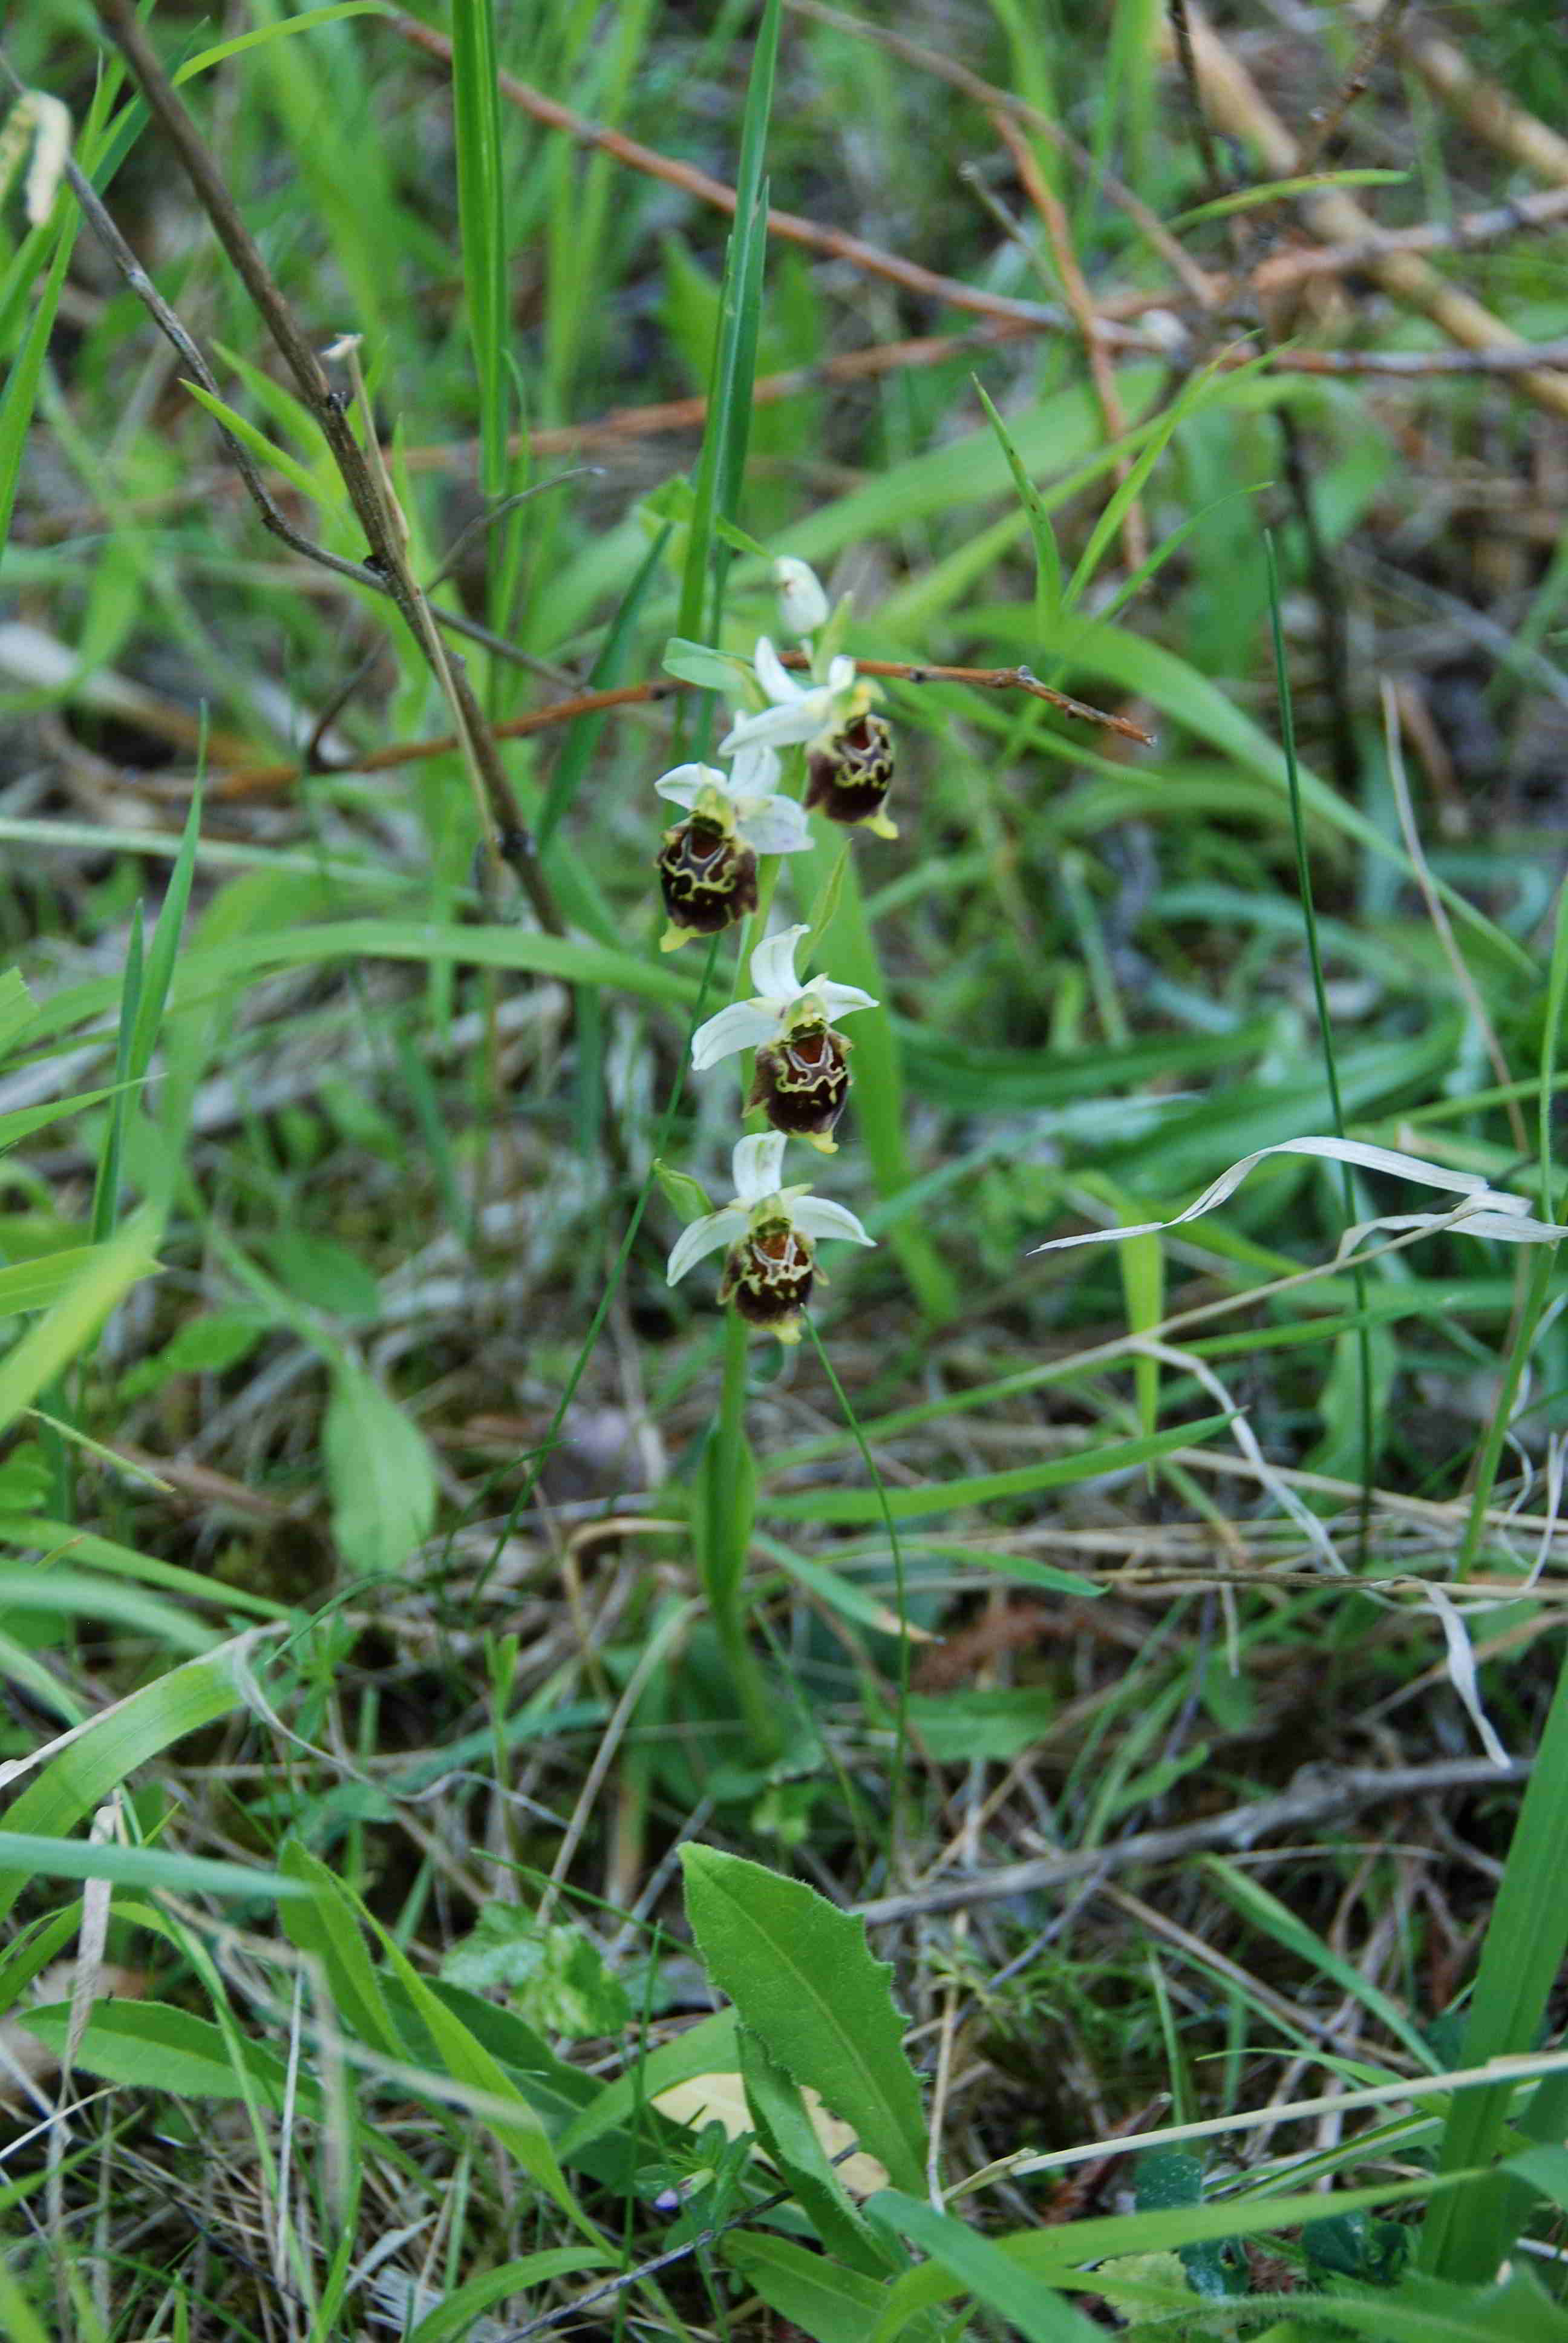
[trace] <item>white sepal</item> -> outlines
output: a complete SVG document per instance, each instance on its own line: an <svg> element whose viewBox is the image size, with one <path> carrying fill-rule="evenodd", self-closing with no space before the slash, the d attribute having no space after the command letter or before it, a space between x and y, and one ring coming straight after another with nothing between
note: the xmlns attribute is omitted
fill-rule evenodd
<svg viewBox="0 0 1568 2343"><path fill-rule="evenodd" d="M737 1202L749 1208L779 1193L788 1135L773 1131L743 1138L737 1143L732 1155L732 1175Z"/></svg>
<svg viewBox="0 0 1568 2343"><path fill-rule="evenodd" d="M686 763L671 769L656 780L654 787L658 795L689 811L706 789L714 789L727 799L731 793L728 777L719 769L697 763Z"/></svg>
<svg viewBox="0 0 1568 2343"><path fill-rule="evenodd" d="M795 956L800 940L809 931L805 924L798 924L766 938L753 951L750 960L751 980L757 994L769 1001L794 1000L802 989L795 974Z"/></svg>
<svg viewBox="0 0 1568 2343"><path fill-rule="evenodd" d="M672 1286L698 1262L715 1250L729 1245L745 1233L748 1222L748 1210L737 1202L691 1223L684 1230L669 1254L666 1282Z"/></svg>
<svg viewBox="0 0 1568 2343"><path fill-rule="evenodd" d="M826 1199L805 1195L790 1205L790 1219L796 1229L810 1238L841 1238L867 1246L873 1246L876 1241L869 1236L856 1215L845 1207Z"/></svg>
<svg viewBox="0 0 1568 2343"><path fill-rule="evenodd" d="M749 1001L732 1004L705 1022L693 1036L691 1047L693 1068L703 1071L728 1056L747 1049L761 1047L774 1040L779 1023L770 1005Z"/></svg>
<svg viewBox="0 0 1568 2343"><path fill-rule="evenodd" d="M780 855L809 850L812 843L809 820L803 808L795 800L780 795L765 799L749 810L739 811L736 835L757 853Z"/></svg>

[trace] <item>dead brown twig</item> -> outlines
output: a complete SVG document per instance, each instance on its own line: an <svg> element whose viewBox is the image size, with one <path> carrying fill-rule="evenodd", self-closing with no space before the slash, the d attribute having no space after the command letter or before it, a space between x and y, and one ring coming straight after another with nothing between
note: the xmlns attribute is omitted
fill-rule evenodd
<svg viewBox="0 0 1568 2343"><path fill-rule="evenodd" d="M1332 103L1312 117L1306 138L1302 143L1296 167L1298 176L1315 169L1339 134L1352 107L1370 86L1372 72L1386 45L1394 38L1409 0L1383 0L1376 18L1369 29L1347 75Z"/></svg>
<svg viewBox="0 0 1568 2343"><path fill-rule="evenodd" d="M286 364L303 399L323 434L370 550L367 571L380 578L453 708L466 749L482 787L493 850L514 869L542 926L558 933L562 926L497 748L460 659L442 654L428 603L408 569L402 535L381 479L352 430L347 412L241 217L220 171L127 0L97 0L98 13L121 49L152 113L177 155L201 206ZM269 502L258 481L254 490L265 510ZM188 337L176 346L188 356Z"/></svg>
<svg viewBox="0 0 1568 2343"><path fill-rule="evenodd" d="M1041 682L1027 667L987 669L861 659L855 662L859 674L919 685L950 681L982 689L1018 690L1040 699L1073 719L1105 729L1145 746L1153 746L1152 736L1129 719L1081 701ZM672 677L583 693L494 726L497 739L526 738L584 717L618 709L650 706L697 687ZM305 767L281 763L242 768L212 779L206 793L210 799L236 799L292 786L307 776ZM389 769L450 752L459 745L454 735L392 744L358 756L347 769L362 772ZM807 663L802 652L781 653L784 666L801 669Z"/></svg>
<svg viewBox="0 0 1568 2343"><path fill-rule="evenodd" d="M1173 1861L1207 1849L1242 1850L1366 1804L1400 1799L1426 1800L1446 1792L1520 1786L1530 1774L1530 1761L1517 1761L1503 1770L1488 1759L1464 1759L1409 1767L1338 1769L1304 1767L1286 1792L1181 1825L1144 1831L1100 1846L1016 1862L937 1882L906 1894L880 1898L854 1907L869 1926L900 1920L1000 1897L1038 1893L1140 1865Z"/></svg>
<svg viewBox="0 0 1568 2343"><path fill-rule="evenodd" d="M1427 314L1444 334L1468 352L1489 354L1477 363L1485 370L1512 370L1517 363L1519 384L1536 403L1557 416L1568 416L1568 379L1533 352L1514 362L1503 354L1527 349L1523 338L1471 296L1449 285L1411 251L1394 251L1374 256L1364 264L1368 272L1394 297ZM1201 15L1193 0L1183 0L1183 15L1191 42L1192 61L1208 113L1222 129L1251 146L1271 174L1281 177L1295 171L1299 151L1298 140L1264 100L1247 71ZM1372 225L1365 212L1341 188L1321 189L1297 199L1307 225L1328 244L1364 239ZM1334 353L1334 364L1321 363L1326 354L1301 354L1313 357L1312 372L1351 371ZM1393 371L1382 364L1370 368L1362 361L1357 371Z"/></svg>
<svg viewBox="0 0 1568 2343"><path fill-rule="evenodd" d="M894 283L918 295L990 319L1005 320L1039 331L1070 330L1071 317L1060 307L990 294L930 269L839 229L793 213L770 208L768 216L769 233ZM736 203L735 191L723 181L585 117L503 71L497 75L498 88L508 103L579 142L609 154L628 166L676 186L732 216ZM380 21L404 40L449 66L452 44L443 35L410 16L390 9ZM1149 352L1160 345L1132 327L1107 323L1103 334L1121 347Z"/></svg>
<svg viewBox="0 0 1568 2343"><path fill-rule="evenodd" d="M1187 252L1156 213L1057 122L1027 101L990 83L954 59L888 27L875 25L819 0L786 0L792 12L876 46L965 94L991 115L1001 114L1051 145L1131 219L1194 299L1206 306L1215 297L1216 283Z"/></svg>

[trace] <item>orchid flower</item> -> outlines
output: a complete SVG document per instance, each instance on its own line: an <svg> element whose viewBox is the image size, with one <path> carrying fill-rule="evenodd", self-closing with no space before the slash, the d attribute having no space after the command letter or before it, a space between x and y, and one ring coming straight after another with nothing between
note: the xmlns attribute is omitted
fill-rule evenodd
<svg viewBox="0 0 1568 2343"><path fill-rule="evenodd" d="M832 658L824 680L800 683L786 669L769 638L758 640L753 663L755 679L769 704L759 712L739 715L720 745L720 753L729 754L757 746L774 748L829 741L863 713L871 701L869 687L858 681L855 661L844 654Z"/></svg>
<svg viewBox="0 0 1568 2343"><path fill-rule="evenodd" d="M855 1214L841 1205L810 1194L804 1184L784 1188L779 1184L787 1141L784 1133L773 1131L739 1140L732 1154L733 1202L688 1225L670 1253L667 1275L672 1286L698 1262L722 1246L729 1248L719 1294L721 1303L733 1300L743 1317L773 1332L785 1343L799 1341L800 1312L811 1291L815 1271L812 1239L840 1238L864 1245L874 1243Z"/></svg>
<svg viewBox="0 0 1568 2343"><path fill-rule="evenodd" d="M807 850L813 841L800 804L776 791L780 762L770 747L749 742L735 755L730 774L709 765L689 762L670 769L654 783L658 794L700 820L704 820L759 854L783 854Z"/></svg>
<svg viewBox="0 0 1568 2343"><path fill-rule="evenodd" d="M859 988L839 984L819 976L804 982L796 977L794 962L799 942L809 930L801 923L770 936L756 947L749 963L755 996L720 1011L699 1028L691 1041L693 1067L701 1071L739 1051L779 1043L801 1030L831 1027L844 1015L878 1005L874 998Z"/></svg>

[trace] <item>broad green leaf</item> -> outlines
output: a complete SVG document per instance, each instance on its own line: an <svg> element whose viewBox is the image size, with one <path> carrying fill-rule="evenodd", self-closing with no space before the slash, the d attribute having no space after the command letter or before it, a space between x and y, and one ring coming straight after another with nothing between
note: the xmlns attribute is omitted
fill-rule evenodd
<svg viewBox="0 0 1568 2343"><path fill-rule="evenodd" d="M891 2256L852 2201L839 2170L829 2160L799 2087L769 2055L759 2036L743 2026L740 2035L740 2067L748 2111L759 2145L807 2215L825 2249L838 2259L875 2278L902 2268L902 2256Z"/></svg>
<svg viewBox="0 0 1568 2343"><path fill-rule="evenodd" d="M237 2074L229 2039L216 2024L163 2003L102 2000L95 2003L75 2058L77 2067L113 2083L195 2098L239 2099L253 2092L276 2109L283 2105L286 2075L284 2061L261 2045L246 2041L243 2047L246 2075ZM14 2021L52 2049L63 2049L71 2023L69 2003L17 2012ZM307 2076L297 2086L307 2112L317 2112L317 2087Z"/></svg>
<svg viewBox="0 0 1568 2343"><path fill-rule="evenodd" d="M324 1446L333 1501L333 1534L344 1556L357 1571L381 1575L397 1572L428 1534L435 1518L437 1486L433 1459L425 1438L369 1373L347 1362L335 1367L324 1432Z"/></svg>
<svg viewBox="0 0 1568 2343"><path fill-rule="evenodd" d="M749 1862L704 1846L681 1848L689 1920L707 1972L779 2066L798 2083L814 2088L829 2109L855 2128L860 2147L881 2162L897 2186L922 2187L925 2130L918 2081L902 2048L902 2024L890 1993L891 1969L870 1954L862 1922L838 1911L812 1888Z"/></svg>

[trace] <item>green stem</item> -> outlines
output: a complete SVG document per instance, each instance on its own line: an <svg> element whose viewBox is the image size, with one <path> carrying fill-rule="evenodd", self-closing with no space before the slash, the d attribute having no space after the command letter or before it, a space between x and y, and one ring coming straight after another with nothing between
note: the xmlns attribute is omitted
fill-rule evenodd
<svg viewBox="0 0 1568 2343"><path fill-rule="evenodd" d="M1282 637L1278 568L1271 531L1264 534L1272 640L1283 751L1297 861L1299 887L1334 1133L1342 1140L1347 1134L1315 916L1295 745L1293 709ZM1376 1452L1372 1371L1365 1272L1359 1261L1352 1261L1351 1272L1357 1315L1358 1402L1361 1494L1359 1546L1364 1562L1371 1532L1372 1483ZM1348 1219L1356 1218L1355 1187L1350 1166L1342 1166L1342 1185Z"/></svg>
<svg viewBox="0 0 1568 2343"><path fill-rule="evenodd" d="M1513 1340L1478 1463L1465 1532L1457 1560L1455 1576L1459 1582L1468 1578L1475 1563L1485 1532L1485 1521L1521 1383L1555 1264L1555 1247L1542 1246L1534 1254Z"/></svg>
<svg viewBox="0 0 1568 2343"><path fill-rule="evenodd" d="M767 1762L778 1755L781 1744L778 1722L748 1635L746 1588L753 1515L755 1473L745 1423L749 1361L749 1329L739 1312L730 1307L726 1313L724 1361L719 1406L710 1432L705 1470L708 1518L701 1550L710 1614L739 1703L755 1755Z"/></svg>

